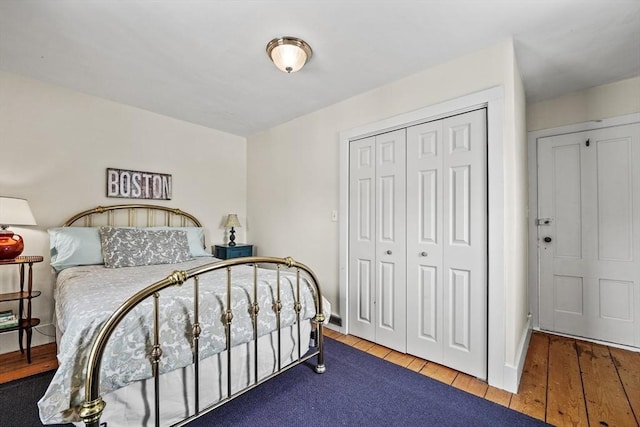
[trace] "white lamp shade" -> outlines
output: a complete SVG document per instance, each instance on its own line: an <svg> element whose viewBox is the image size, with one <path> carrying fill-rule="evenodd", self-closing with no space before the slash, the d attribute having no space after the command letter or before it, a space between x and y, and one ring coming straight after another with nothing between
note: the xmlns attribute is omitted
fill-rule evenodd
<svg viewBox="0 0 640 427"><path fill-rule="evenodd" d="M237 216L237 214L229 214L226 219L225 226L226 228L237 227L241 227L241 225Z"/></svg>
<svg viewBox="0 0 640 427"><path fill-rule="evenodd" d="M34 217L28 203L25 199L0 196L0 225L8 226L13 225L37 225Z"/></svg>
<svg viewBox="0 0 640 427"><path fill-rule="evenodd" d="M272 40L267 46L267 53L277 68L284 72L291 73L300 70L312 56L312 51L309 45L302 40L292 37L285 37Z"/></svg>

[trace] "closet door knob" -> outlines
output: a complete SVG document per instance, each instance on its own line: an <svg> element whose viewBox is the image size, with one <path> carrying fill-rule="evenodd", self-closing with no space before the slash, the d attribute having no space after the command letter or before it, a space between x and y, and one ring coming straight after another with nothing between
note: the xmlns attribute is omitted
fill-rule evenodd
<svg viewBox="0 0 640 427"><path fill-rule="evenodd" d="M428 256L428 253L424 251L420 253L420 256L424 257Z"/></svg>
<svg viewBox="0 0 640 427"><path fill-rule="evenodd" d="M387 255L391 255L392 253L392 251L391 250L387 250L386 253Z"/></svg>

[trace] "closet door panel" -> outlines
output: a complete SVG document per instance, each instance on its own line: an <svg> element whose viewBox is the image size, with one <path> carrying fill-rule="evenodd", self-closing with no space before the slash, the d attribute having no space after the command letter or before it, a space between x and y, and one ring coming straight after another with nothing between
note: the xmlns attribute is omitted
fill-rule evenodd
<svg viewBox="0 0 640 427"><path fill-rule="evenodd" d="M444 300L443 304L444 354L445 365L482 379L486 378L487 262L486 128L486 109L451 117L443 120L443 213L444 219L443 238Z"/></svg>
<svg viewBox="0 0 640 427"><path fill-rule="evenodd" d="M376 258L376 317L377 321L376 334L376 342L401 352L406 352L406 279L405 250L406 234L405 159L406 134L404 129L375 136L376 154L376 243L375 248Z"/></svg>
<svg viewBox="0 0 640 427"><path fill-rule="evenodd" d="M375 227L375 137L350 142L350 179L349 221L350 225L349 238L350 245L349 274L349 316L351 333L368 340L375 341L375 297L376 293L375 284L375 248L376 242Z"/></svg>
<svg viewBox="0 0 640 427"><path fill-rule="evenodd" d="M379 277L380 293L379 303L380 309L380 319L379 326L393 332L397 323L395 318L398 311L395 306L395 263L382 261L378 264L379 268L378 277Z"/></svg>
<svg viewBox="0 0 640 427"><path fill-rule="evenodd" d="M406 172L407 202L407 353L441 363L443 355L442 334L443 330L442 311L443 296L442 263L442 184L442 121L436 121L407 128L407 168Z"/></svg>
<svg viewBox="0 0 640 427"><path fill-rule="evenodd" d="M460 245L466 247L470 246L470 192L470 165L463 165L450 168L449 190L450 200L450 209L448 218L450 233L450 245Z"/></svg>
<svg viewBox="0 0 640 427"><path fill-rule="evenodd" d="M419 322L411 325L412 332L416 338L407 343L407 352L411 354L418 355L414 352L427 352L422 350L420 345L413 341L425 340L428 343L423 347L427 348L429 343L433 343L437 341L441 335L441 330L438 329L442 323L438 318L440 312L439 308L438 297L442 293L438 291L438 283L437 276L439 273L438 267L428 266L419 266L419 279L413 288L416 296L415 303L419 311L419 315L415 316ZM433 353L441 356L442 351L434 351Z"/></svg>
<svg viewBox="0 0 640 427"><path fill-rule="evenodd" d="M448 282L449 286L448 293L450 295L449 308L450 317L449 321L450 329L448 345L464 352L471 352L469 341L471 325L470 324L470 271L464 270L451 269Z"/></svg>

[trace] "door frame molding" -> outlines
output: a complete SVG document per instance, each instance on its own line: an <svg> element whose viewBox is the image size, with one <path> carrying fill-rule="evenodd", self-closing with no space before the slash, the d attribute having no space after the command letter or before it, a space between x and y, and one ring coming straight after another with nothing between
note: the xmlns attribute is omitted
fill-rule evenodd
<svg viewBox="0 0 640 427"><path fill-rule="evenodd" d="M339 309L343 324L339 331L349 334L348 267L349 250L348 246L349 226L348 222L349 214L349 142L373 135L485 107L487 108L487 160L488 236L487 333L487 380L490 385L510 391L517 391L521 371L521 367L506 363L506 320L505 316L506 304L505 294L504 247L505 232L504 227L504 164L503 147L505 91L503 85L490 88L372 123L340 132L339 139L339 212L342 219L339 224Z"/></svg>
<svg viewBox="0 0 640 427"><path fill-rule="evenodd" d="M640 112L598 120L592 120L585 122L529 132L527 140L528 157L529 207L528 242L528 280L529 306L532 317L532 328L540 330L540 309L539 257L538 242L538 228L535 224L538 213L538 161L537 156L539 139L547 137L575 133L631 124L640 123Z"/></svg>

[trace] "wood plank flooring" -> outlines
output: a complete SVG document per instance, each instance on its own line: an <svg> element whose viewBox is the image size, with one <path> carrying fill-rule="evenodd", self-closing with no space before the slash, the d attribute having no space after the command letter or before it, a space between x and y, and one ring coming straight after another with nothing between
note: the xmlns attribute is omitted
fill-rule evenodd
<svg viewBox="0 0 640 427"><path fill-rule="evenodd" d="M403 354L360 338L325 329L325 335L351 346L468 392L557 426L626 427L640 426L640 353L549 334L533 332L529 347L518 393L514 394L489 386L484 382L441 365Z"/></svg>
<svg viewBox="0 0 640 427"><path fill-rule="evenodd" d="M55 369L58 367L56 345L55 343L48 344L32 347L31 352L31 364L27 364L26 351L23 355L18 351L2 354L0 356L0 384Z"/></svg>
<svg viewBox="0 0 640 427"><path fill-rule="evenodd" d="M536 332L532 334L520 386L519 392L514 394L489 386L482 381L438 364L400 353L354 336L346 335L325 328L325 335L351 346L468 392L557 426L623 427L640 425L640 353L568 338ZM0 384L5 382L57 368L55 343L32 348L32 364L26 364L26 356L16 352L0 355Z"/></svg>

